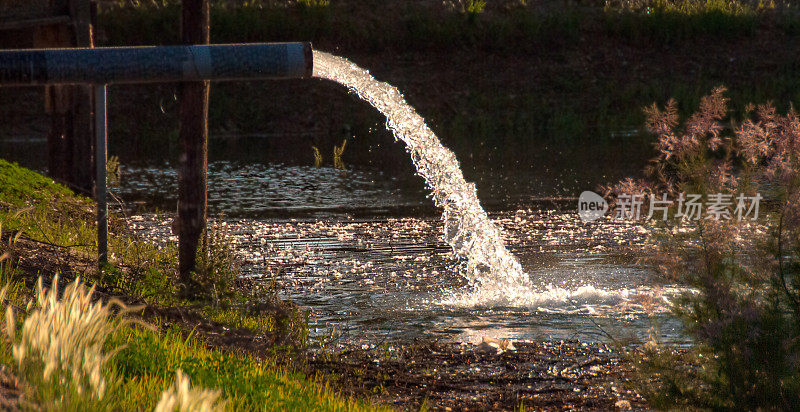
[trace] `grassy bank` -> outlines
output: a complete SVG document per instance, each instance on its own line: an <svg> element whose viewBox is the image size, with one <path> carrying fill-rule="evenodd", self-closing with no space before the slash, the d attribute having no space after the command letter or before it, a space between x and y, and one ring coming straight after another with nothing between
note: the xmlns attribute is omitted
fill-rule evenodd
<svg viewBox="0 0 800 412"><path fill-rule="evenodd" d="M370 406L337 396L322 379L303 375L291 360L303 344L302 325L289 308L284 316L276 315L277 311L259 313L238 304L251 297L232 292L227 301L213 300L181 301L174 297L174 253L148 244L126 234L121 221L112 226L111 265L99 275L90 262L95 249L92 202L73 194L45 177L0 159L0 220L2 236L0 251L0 282L9 285L5 305L14 308L17 324L30 321L34 326L24 326L13 334L0 337L0 361L19 378L20 407L41 407L47 410L82 409L90 406L108 410L152 410L163 396L162 392L174 384L178 370L184 372L193 386L218 390L227 410L368 410ZM31 320L35 314L55 310L56 295L46 299L41 291L37 292L35 279L41 275L46 290L56 270L61 271L62 285L78 275L97 288L97 296L107 303L115 296L131 305L143 305L126 317L112 316L107 325L90 333L72 332L70 328L93 322L90 313L98 313L88 302L74 310L58 309L67 314L63 325ZM99 372L108 383L102 400L89 392L74 392L66 382L94 382L90 376L77 379L66 362L85 351L68 346L96 333L106 337L94 342L109 356ZM247 336L274 342L271 349L256 351L247 346L224 345L205 336L213 326L215 334ZM38 333L35 339L18 349L30 333ZM180 322L170 315L174 310L189 321ZM59 350L65 353L54 361L47 356ZM34 343L43 341L52 342L40 348ZM81 313L70 322L69 314ZM71 297L68 286L63 298ZM145 323L122 320L143 319ZM138 259L136 268L129 262ZM109 329L105 335L96 331ZM284 336L276 338L279 329Z"/></svg>
<svg viewBox="0 0 800 412"><path fill-rule="evenodd" d="M244 354L208 348L177 327L168 327L155 331L133 324L124 324L115 330L108 340L100 343L111 350L119 348L103 367L102 372L109 382L108 389L102 399L96 399L90 395L74 393L59 387L59 374L68 375L69 367L60 364L52 377L41 377L42 369L30 371L37 364L35 360L25 360L33 365L19 364L12 355L11 344L6 336L0 342L0 362L19 373L23 400L28 406L37 405L47 410L84 409L90 407L96 410L152 410L172 384L178 371L185 373L194 387L217 389L226 406L221 410L348 410L373 410L369 406L337 396L322 380L307 377L273 361ZM32 297L19 283L11 283L15 292L10 302L22 308Z"/></svg>

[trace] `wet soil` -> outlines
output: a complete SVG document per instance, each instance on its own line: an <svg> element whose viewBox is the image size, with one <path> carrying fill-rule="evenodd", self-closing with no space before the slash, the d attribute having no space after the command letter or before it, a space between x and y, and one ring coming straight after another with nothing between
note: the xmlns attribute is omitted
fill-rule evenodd
<svg viewBox="0 0 800 412"><path fill-rule="evenodd" d="M425 342L404 346L379 345L373 348L347 350L339 354L317 354L309 362L312 367L338 377L337 384L345 393L370 398L401 410L419 410L423 402L435 410L518 410L522 408L536 410L583 410L646 409L646 404L643 398L628 386L631 368L607 345L563 341L512 342L516 349L498 353L492 348L468 344Z"/></svg>

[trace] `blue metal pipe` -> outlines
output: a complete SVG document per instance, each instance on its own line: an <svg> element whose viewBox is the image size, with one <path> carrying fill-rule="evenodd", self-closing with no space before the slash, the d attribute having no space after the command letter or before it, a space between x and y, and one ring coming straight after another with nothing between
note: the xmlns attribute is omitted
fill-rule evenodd
<svg viewBox="0 0 800 412"><path fill-rule="evenodd" d="M313 63L311 43L257 43L251 44L94 48L7 50L0 51L0 85L30 85L87 83L100 84L213 80L229 80L303 78L312 77Z"/></svg>
<svg viewBox="0 0 800 412"><path fill-rule="evenodd" d="M0 50L0 86L94 83L96 103L97 174L98 262L100 271L107 258L106 148L107 144L106 113L106 85L113 83L171 82L178 81L301 78L311 77L313 73L313 55L310 43L262 43L252 44L94 48L10 50Z"/></svg>

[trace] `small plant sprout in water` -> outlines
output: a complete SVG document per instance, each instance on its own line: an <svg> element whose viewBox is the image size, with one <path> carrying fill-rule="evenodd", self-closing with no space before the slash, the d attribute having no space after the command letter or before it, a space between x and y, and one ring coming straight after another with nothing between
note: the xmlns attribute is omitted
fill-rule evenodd
<svg viewBox="0 0 800 412"><path fill-rule="evenodd" d="M486 6L486 0L465 0L465 10L470 17L474 19L477 15L483 12Z"/></svg>
<svg viewBox="0 0 800 412"><path fill-rule="evenodd" d="M313 153L314 157L314 166L318 168L322 166L323 162L323 158L320 151L316 146L312 146Z"/></svg>
<svg viewBox="0 0 800 412"><path fill-rule="evenodd" d="M343 154L347 143L347 139L343 140L343 141L341 146L334 146L333 152L334 168L343 170L345 169L345 165L342 159Z"/></svg>

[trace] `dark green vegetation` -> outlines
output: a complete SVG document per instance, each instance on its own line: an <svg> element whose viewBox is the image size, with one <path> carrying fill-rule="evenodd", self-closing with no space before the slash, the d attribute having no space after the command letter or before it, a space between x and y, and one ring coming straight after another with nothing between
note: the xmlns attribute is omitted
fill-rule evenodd
<svg viewBox="0 0 800 412"><path fill-rule="evenodd" d="M330 2L256 1L244 4L220 1L212 4L211 42L312 41L317 49L342 55L371 70L377 78L399 87L447 145L463 158L472 153L477 161L489 161L499 153L510 155L509 167L516 167L544 144L554 145L567 156L575 154L574 142L592 139L637 150L651 139L636 131L644 120L640 107L675 97L684 116L697 104L703 92L720 83L731 87L735 112L745 109L739 102L773 100L778 108L785 109L790 102L800 103L797 56L800 21L796 8L782 4L761 6L756 3L716 1L525 2L521 1L489 2L483 10L470 12L468 1L342 1ZM212 90L210 121L213 138L233 135L266 134L271 146L258 156L285 159L287 153L311 165L313 145L326 154L348 137L348 163L368 163L377 156L396 160L398 167L406 163L401 151L384 150L391 138L374 110L335 86L318 81L291 81L215 84ZM173 86L160 86L145 93L140 86L112 88L112 148L129 157L161 154L167 141L174 141L176 122ZM178 5L171 1L149 3L104 5L100 14L100 44L109 45L176 43Z"/></svg>
<svg viewBox="0 0 800 412"><path fill-rule="evenodd" d="M475 14L458 5L467 1L409 1L390 3L374 0L355 1L341 0L322 6L310 6L292 0L262 1L246 2L212 1L212 42L297 41L313 41L319 48L379 53L389 50L398 53L451 50L461 48L513 53L539 51L557 45L577 41L587 32L604 33L625 41L654 47L680 43L701 36L738 37L752 35L766 23L785 34L794 34L798 31L796 11L791 5L738 1L705 0L606 1L565 2L556 0L535 2L515 1L491 2ZM155 2L106 2L101 12L108 17L101 25L107 42L112 45L135 44L169 44L178 42L178 28L174 23L180 7L178 1L167 0Z"/></svg>
<svg viewBox="0 0 800 412"><path fill-rule="evenodd" d="M731 194L731 219L713 220L704 215L697 221L667 220L656 231L654 265L671 278L693 287L698 293L686 293L673 307L696 344L689 351L676 353L653 342L644 345L644 352L629 350L646 375L641 389L653 406L666 409L693 407L728 410L797 410L800 405L800 226L800 118L794 108L782 115L770 105L750 106L746 116L737 118L730 114L724 87L701 99L698 112L682 121L672 100L662 109L654 105L648 109L647 128L658 137L658 156L653 160L646 179L622 181L609 190L615 194L668 194L674 200L681 193L703 195L703 200L714 194ZM753 220L753 215L740 221L735 210L740 195L751 197L758 194L764 198L760 203L759 220Z"/></svg>
<svg viewBox="0 0 800 412"><path fill-rule="evenodd" d="M79 276L97 287L101 297L117 296L131 304L145 304L144 308L134 312L153 327L143 327L138 323L124 323L110 335L107 349L121 347L102 371L111 379L106 397L98 406L108 410L149 410L158 402L161 392L174 381L177 370L183 370L195 386L219 389L230 410L364 410L370 407L336 396L322 379L305 377L292 360L306 343L305 320L298 309L261 290L261 307L273 308L262 312L243 303L258 301L232 281L230 257L222 246L224 232L214 232L209 237L210 258L204 260L198 276L217 292L190 302L175 298L176 262L172 248L160 248L138 240L117 221L112 226L111 263L100 275L93 269L94 245L93 204L43 176L0 159L0 281L9 285L8 302L20 310L33 298L35 279L42 275L47 283L58 269L66 279ZM62 390L54 380L41 379L42 368L33 368L34 373L20 374L21 406L38 405L48 409L71 405L80 409L87 407L87 397ZM4 332L0 342L0 361L16 371L9 340ZM234 336L239 341L225 342L222 338ZM251 344L258 341L268 342L267 346Z"/></svg>

